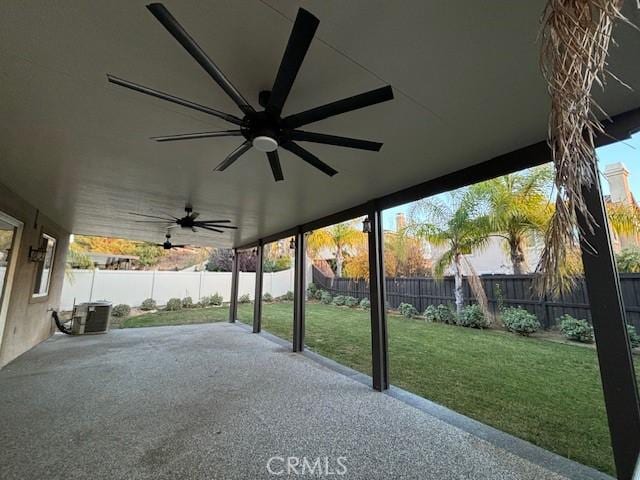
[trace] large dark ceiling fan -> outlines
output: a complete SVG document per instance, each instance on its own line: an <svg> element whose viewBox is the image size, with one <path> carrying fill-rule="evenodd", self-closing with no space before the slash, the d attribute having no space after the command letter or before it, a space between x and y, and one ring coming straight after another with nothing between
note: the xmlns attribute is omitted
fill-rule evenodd
<svg viewBox="0 0 640 480"><path fill-rule="evenodd" d="M319 24L319 20L307 10L299 9L272 90L259 92L258 101L263 110L256 111L163 5L159 3L152 3L146 7L239 107L243 114L242 118L107 74L109 82L158 98L209 114L233 124L239 128L231 130L191 133L152 138L157 141L162 142L218 137L242 136L246 140L226 157L214 170L219 171L225 170L252 147L266 153L275 181L284 179L277 149L282 147L329 176L339 173L296 142L311 142L379 152L382 143L300 130L297 128L331 117L393 99L393 92L389 85L285 117L280 116L284 105Z"/></svg>
<svg viewBox="0 0 640 480"><path fill-rule="evenodd" d="M156 244L156 246L162 247L164 250L179 249L187 247L187 245L185 244L172 244L171 239L171 235L168 231L165 236L165 242Z"/></svg>
<svg viewBox="0 0 640 480"><path fill-rule="evenodd" d="M196 220L199 216L199 212L194 212L191 206L187 205L185 208L186 215L180 218L170 215L164 217L160 216L129 212L132 215L142 217L146 220L136 220L137 223L152 223L159 224L167 228L171 228L180 227L184 229L190 229L196 233L198 228L224 234L224 229L237 229L237 226L228 225L231 220Z"/></svg>

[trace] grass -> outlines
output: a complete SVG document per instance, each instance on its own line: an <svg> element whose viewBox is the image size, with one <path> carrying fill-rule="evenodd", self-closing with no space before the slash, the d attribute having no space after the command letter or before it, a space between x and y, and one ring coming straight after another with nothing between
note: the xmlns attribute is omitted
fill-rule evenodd
<svg viewBox="0 0 640 480"><path fill-rule="evenodd" d="M408 319L389 314L388 325L390 380L393 384L564 456L611 474L614 469L595 349L523 337L500 331L483 331ZM306 305L306 328L305 343L310 349L364 373L371 374L370 322L368 311L311 303ZM225 307L175 312L160 312L127 319L123 326L127 327L227 321L228 311ZM263 329L290 340L292 331L292 303L287 303L263 304ZM245 322L251 323L253 305L241 303L238 316Z"/></svg>

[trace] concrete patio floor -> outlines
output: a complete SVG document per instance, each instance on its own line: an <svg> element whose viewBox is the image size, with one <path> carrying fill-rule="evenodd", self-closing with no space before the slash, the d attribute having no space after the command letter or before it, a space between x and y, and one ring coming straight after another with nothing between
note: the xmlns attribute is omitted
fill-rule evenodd
<svg viewBox="0 0 640 480"><path fill-rule="evenodd" d="M306 457L310 462L327 457L332 471L340 471L339 456L348 471L341 478L490 479L555 479L566 478L398 400L378 392L303 355L294 354L279 345L230 323L118 330L99 336L71 337L57 335L0 370L0 479L82 478L173 479L229 479L298 478L286 473L286 460L271 460L273 475L266 469L270 457Z"/></svg>

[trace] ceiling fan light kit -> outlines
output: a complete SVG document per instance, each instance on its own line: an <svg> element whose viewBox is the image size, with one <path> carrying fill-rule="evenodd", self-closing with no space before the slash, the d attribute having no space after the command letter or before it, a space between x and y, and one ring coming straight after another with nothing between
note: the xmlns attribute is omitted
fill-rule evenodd
<svg viewBox="0 0 640 480"><path fill-rule="evenodd" d="M152 3L146 7L152 14L236 104L242 113L242 118L107 74L108 81L117 85L214 116L241 128L232 130L190 133L156 137L151 138L159 142L167 142L219 137L242 136L246 139L213 170L224 171L252 147L266 154L274 179L278 181L284 180L277 147L281 147L327 175L332 176L338 172L295 142L310 142L371 151L379 151L383 143L298 130L297 128L331 117L393 99L393 92L390 86L383 87L285 117L281 116L282 110L317 29L320 21L306 9L299 9L271 91L261 91L258 95L258 103L264 110L256 111L187 32L161 3Z"/></svg>

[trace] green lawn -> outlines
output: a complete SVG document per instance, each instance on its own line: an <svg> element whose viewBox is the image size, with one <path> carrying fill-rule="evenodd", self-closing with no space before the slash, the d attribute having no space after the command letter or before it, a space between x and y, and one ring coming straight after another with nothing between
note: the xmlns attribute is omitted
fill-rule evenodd
<svg viewBox="0 0 640 480"><path fill-rule="evenodd" d="M390 315L388 321L390 376L391 383L564 456L612 474L614 470L596 356L594 349L523 337L500 331L482 331L415 320ZM368 312L344 307L307 303L305 344L312 350L362 372L370 374L370 325ZM227 308L209 308L200 310L155 313L127 319L122 326L129 327L227 321ZM275 303L263 305L263 329L290 340L292 332L292 303ZM251 322L253 305L241 303L238 316L246 322Z"/></svg>

